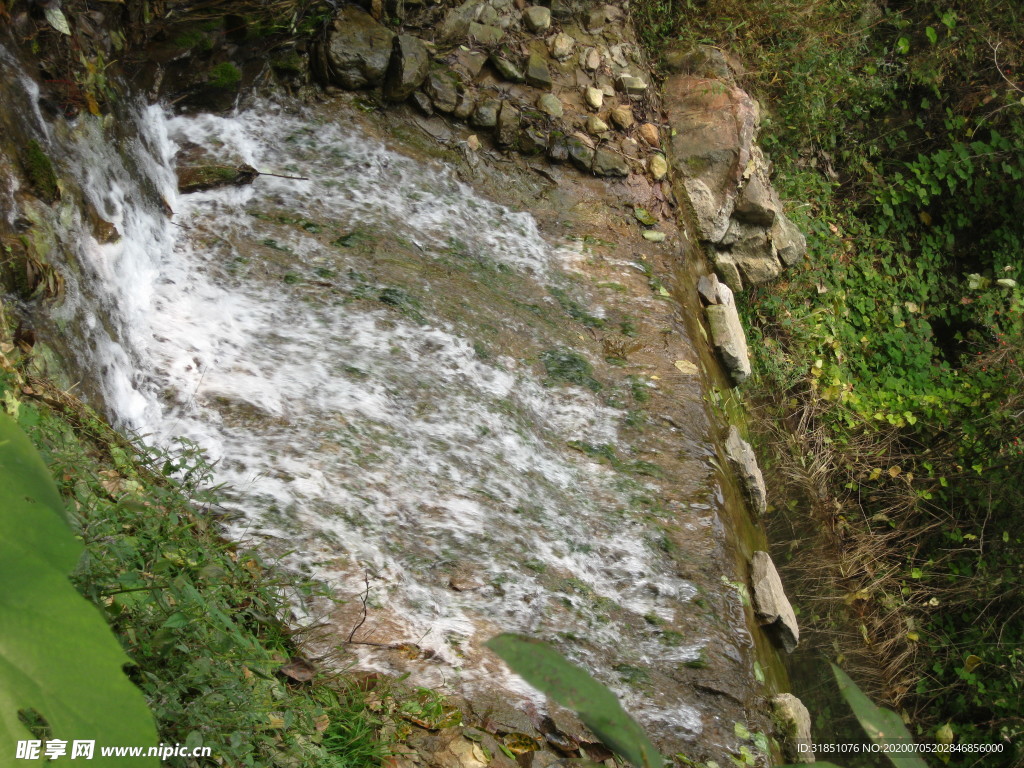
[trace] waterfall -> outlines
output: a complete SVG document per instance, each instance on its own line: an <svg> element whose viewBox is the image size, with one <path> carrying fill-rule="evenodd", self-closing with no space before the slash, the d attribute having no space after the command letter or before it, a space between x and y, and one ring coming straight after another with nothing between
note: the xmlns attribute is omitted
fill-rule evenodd
<svg viewBox="0 0 1024 768"><path fill-rule="evenodd" d="M661 737L683 742L703 733L706 708L681 681L687 665L701 664L712 643L738 665L750 644L737 596L712 572L699 587L662 546L668 521L682 520L694 547L721 547L720 499L707 446L697 449L706 471L699 493L658 506L666 480L648 468L601 459L632 451L623 434L629 407L599 395L585 379L566 384L547 363L577 344L581 326L567 319L563 296L598 320L605 312L576 270L587 255L581 241L542 234L534 218L482 197L441 164L410 158L328 112L284 101L262 101L232 115L174 116L161 106L127 105L116 123L88 116L48 126L36 105L39 90L19 76L29 127L78 187L83 208L117 229L118 237L101 243L85 215L65 204L53 224L68 261L61 267L68 290L54 317L70 337L64 346L97 402L116 425L165 448L181 436L197 442L215 464L216 481L226 483L226 534L327 585L342 604L302 604L306 621L332 623L336 645L347 639L367 602L367 619L347 649L363 669L410 673L414 682L473 694L497 690L542 707L544 699L485 654L480 643L500 631L516 631L559 642L569 656L593 669ZM174 165L182 148L264 171L251 185L178 195ZM388 646L414 645L413 660ZM663 626L692 628L670 638Z"/></svg>

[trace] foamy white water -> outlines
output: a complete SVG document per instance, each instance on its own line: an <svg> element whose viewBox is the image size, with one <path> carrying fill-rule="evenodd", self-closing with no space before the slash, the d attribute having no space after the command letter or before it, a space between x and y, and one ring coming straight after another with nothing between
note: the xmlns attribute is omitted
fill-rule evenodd
<svg viewBox="0 0 1024 768"><path fill-rule="evenodd" d="M338 231L402 243L402 260L418 253L426 276L453 251L524 285L560 284L565 243L546 243L532 218L477 196L445 170L406 158L353 131L266 103L238 116L169 117L158 106L140 110L136 133L116 152L97 123L76 130L66 158L98 216L118 227L120 240L101 245L81 220L69 223L82 274L70 276L64 321L81 328L80 366L94 372L104 401L118 423L163 446L182 435L198 442L216 463L217 480L229 486L230 535L283 557L288 566L322 580L341 598L355 600L371 577L370 620L359 637L372 641L417 643L432 660L413 669L415 681L473 691L498 687L532 696L528 688L480 659L479 644L497 631L519 631L550 639L586 638L570 651L618 689L628 705L666 734L686 738L701 732L701 716L680 691L660 691L654 704L648 694L620 683L609 661L626 657L636 668L681 665L699 658L705 639L671 647L637 629L652 617L671 622L696 593L692 584L676 574L655 545L658 528L631 508L631 495L656 489L565 446L570 441L617 446L623 412L605 405L585 387L547 386L536 353L561 342L557 333L518 323L523 348L480 354L471 323L488 309L469 306L465 321L445 319L431 309L442 281L432 278L397 289L386 280L388 251L336 245ZM306 180L260 176L253 185L178 196L172 164L179 146L202 146L220 158ZM366 647L352 648L366 668L393 669L392 662ZM451 572L465 573L466 585L452 589Z"/></svg>

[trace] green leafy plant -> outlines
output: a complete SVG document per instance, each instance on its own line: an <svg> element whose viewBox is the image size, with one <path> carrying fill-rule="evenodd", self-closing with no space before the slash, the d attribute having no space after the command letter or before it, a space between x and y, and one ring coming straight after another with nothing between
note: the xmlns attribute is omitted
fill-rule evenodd
<svg viewBox="0 0 1024 768"><path fill-rule="evenodd" d="M903 751L899 747L913 744L914 740L899 716L893 711L877 706L867 697L846 673L835 664L830 664L841 694L850 706L862 727L872 742L882 747L884 753L896 768L927 768L925 761L911 751Z"/></svg>
<svg viewBox="0 0 1024 768"><path fill-rule="evenodd" d="M125 676L121 668L130 662L98 611L83 598L67 580L85 549L74 537L64 517L64 505L39 454L14 421L0 413L0 623L4 628L0 651L0 754L13 759L17 741L38 738L25 727L26 720L45 728L49 737L66 741L91 740L106 746L156 746L158 735L142 694ZM139 758L134 765L158 765L158 759Z"/></svg>
<svg viewBox="0 0 1024 768"><path fill-rule="evenodd" d="M575 711L583 722L610 748L635 765L647 768L662 768L664 761L641 727L627 714L613 693L582 669L572 664L546 643L506 632L493 638L485 644L529 683L548 695L558 703Z"/></svg>

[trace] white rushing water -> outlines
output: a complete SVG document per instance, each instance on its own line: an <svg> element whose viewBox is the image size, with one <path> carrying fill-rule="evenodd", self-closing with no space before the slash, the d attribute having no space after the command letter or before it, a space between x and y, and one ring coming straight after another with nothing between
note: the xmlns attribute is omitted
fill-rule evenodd
<svg viewBox="0 0 1024 768"><path fill-rule="evenodd" d="M579 386L547 386L535 353L560 339L522 323L523 349L480 354L470 323L488 308L471 308L465 322L442 318L430 309L440 282L432 278L393 294L377 266L390 256L372 242L400 242L427 266L441 263L457 238L458 250L510 280L541 286L561 280L564 243L547 243L531 217L485 200L453 178L449 171L403 157L349 128L316 122L301 111L266 104L235 116L170 117L159 107L140 108L137 135L112 148L98 122L77 126L66 158L91 204L122 236L115 242L99 243L82 221L70 224L81 274L71 275L63 322L81 327L80 365L96 373L104 401L117 423L165 446L181 435L197 442L216 463L216 479L231 488L229 534L283 558L286 565L322 580L353 607L370 577L370 617L359 636L372 642L415 642L433 658L414 670L415 681L479 690L500 685L532 697L528 689L480 660L478 644L498 631L519 631L547 638L587 638L573 653L617 684L607 667L617 658L638 666L678 665L698 658L703 640L670 648L635 631L651 615L670 621L694 595L694 587L664 564L650 521L630 511L630 497L645 485L566 447L568 440L615 446L622 414ZM173 165L176 151L195 144L224 159L304 179L262 176L253 184L178 196ZM620 685L628 705L669 734L690 738L701 730L700 714L677 692L661 692L658 705ZM366 647L353 648L367 668L389 669L392 662ZM337 245L338 233L357 233L362 249ZM402 303L414 288L421 302ZM351 621L344 609L333 620Z"/></svg>

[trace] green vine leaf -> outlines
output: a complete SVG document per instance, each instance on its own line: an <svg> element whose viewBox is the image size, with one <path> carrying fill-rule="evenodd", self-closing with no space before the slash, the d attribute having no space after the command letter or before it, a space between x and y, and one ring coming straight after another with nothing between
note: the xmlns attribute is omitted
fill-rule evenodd
<svg viewBox="0 0 1024 768"><path fill-rule="evenodd" d="M24 725L18 713L34 712L44 719L52 738L68 741L68 753L74 740L95 741L98 746L157 746L158 740L153 721L141 692L126 678L121 667L130 662L97 609L76 591L66 576L76 566L83 549L64 519L63 504L41 457L14 421L0 413L0 627L0 755L13 759L18 741L36 739ZM158 758L103 760L96 749L96 765L158 766Z"/></svg>

